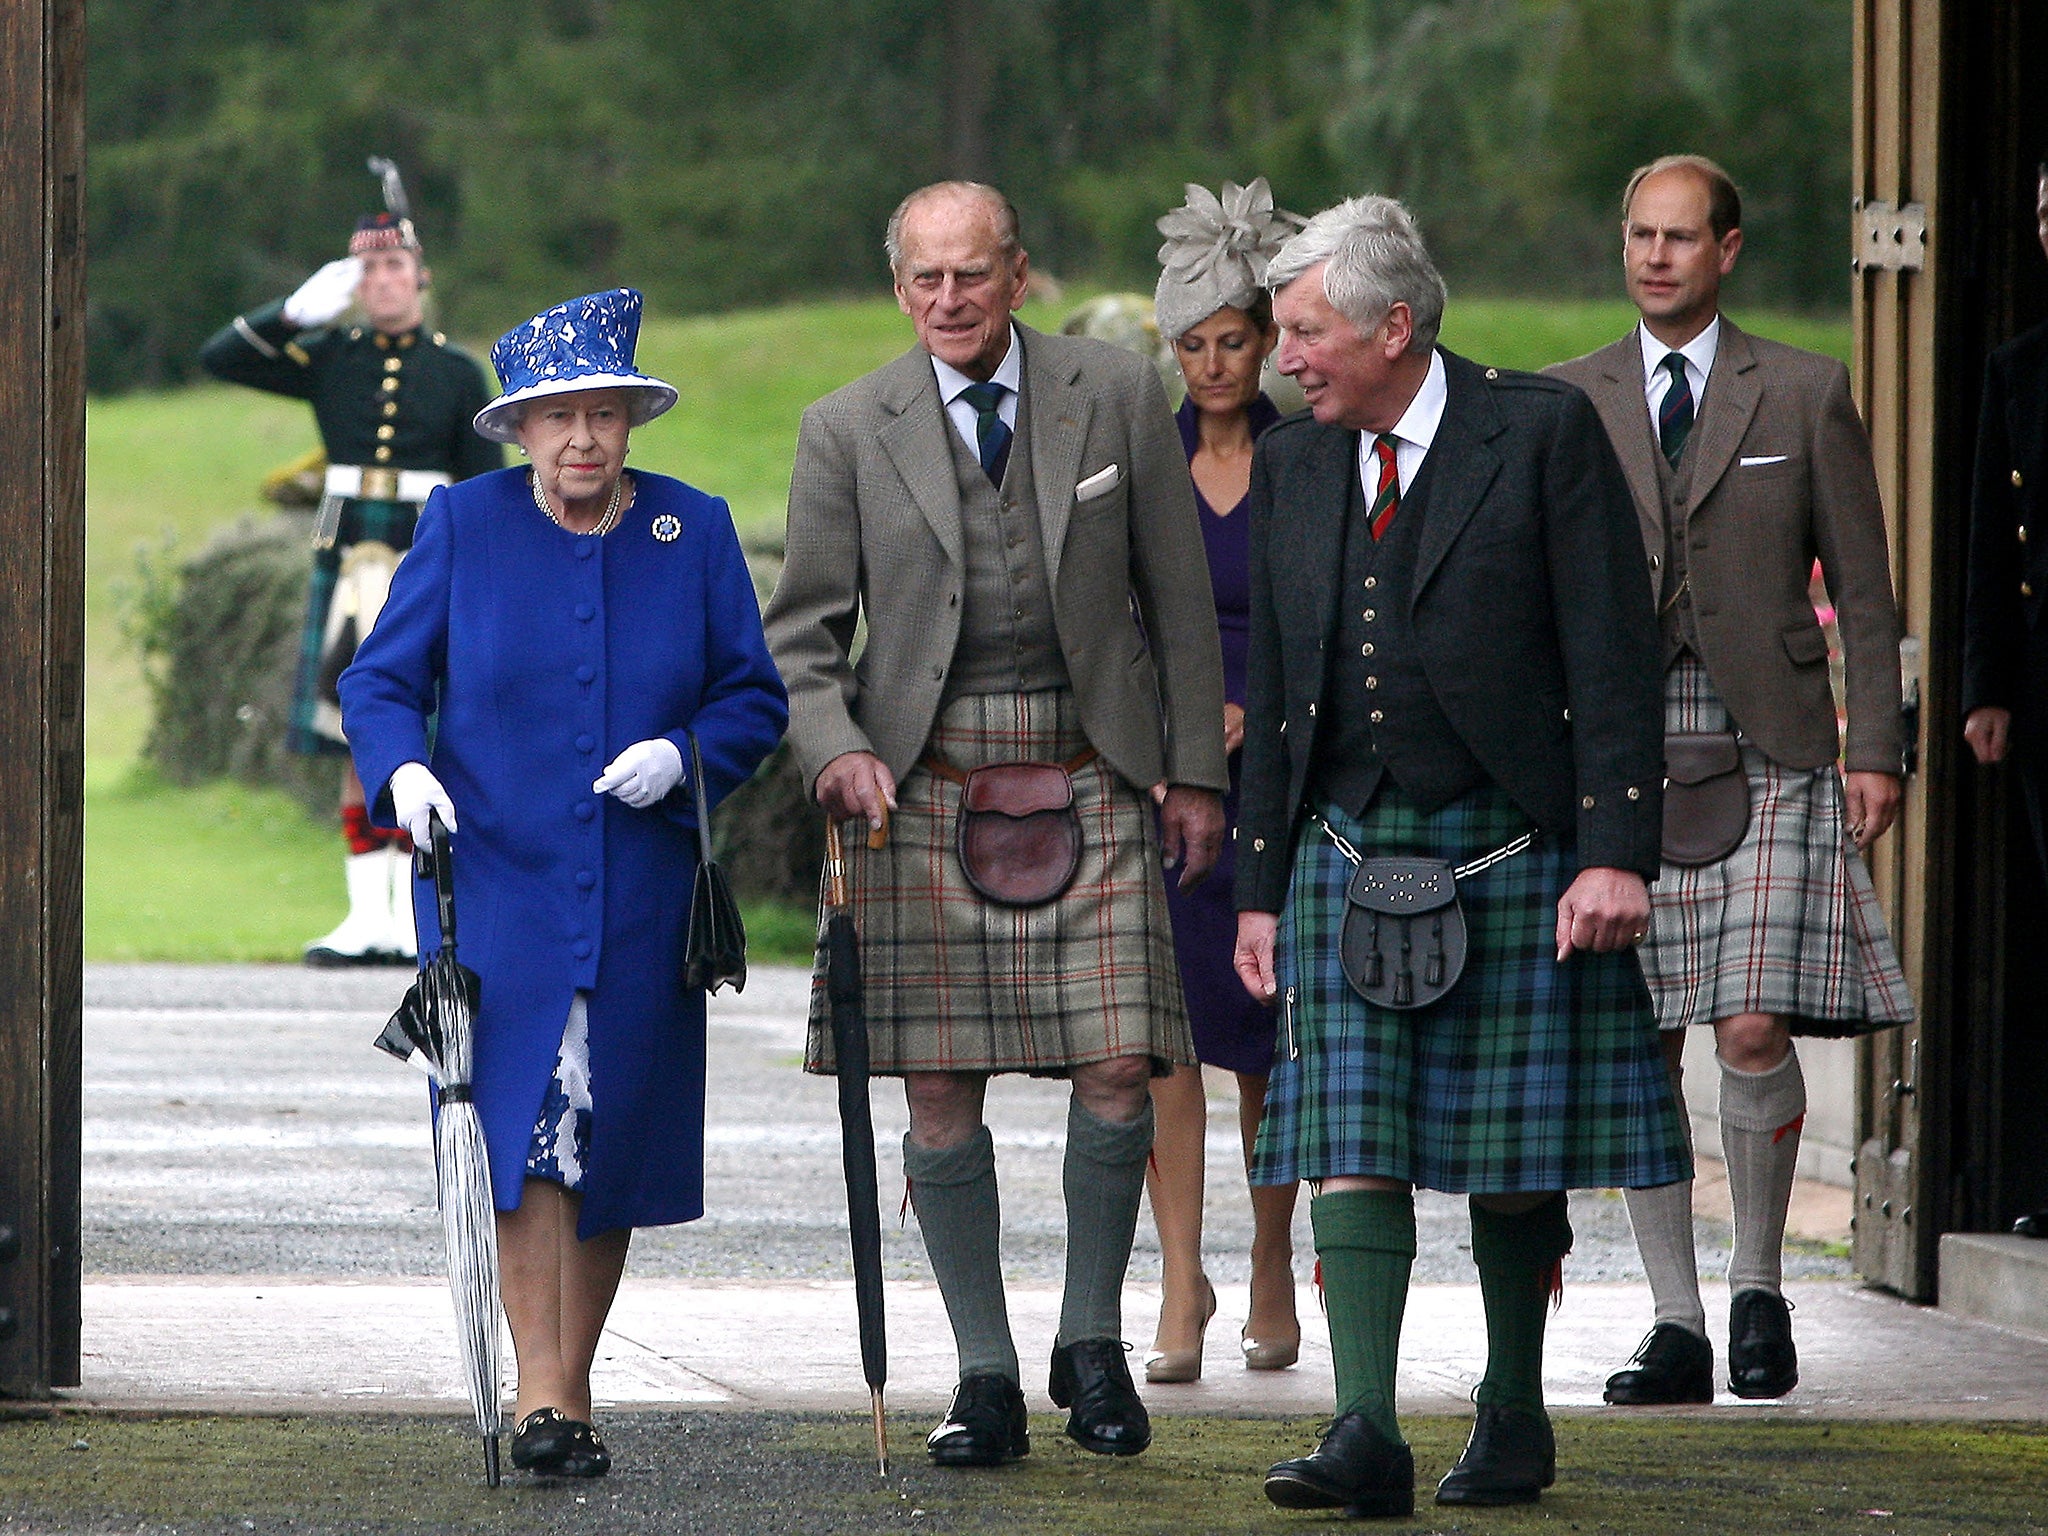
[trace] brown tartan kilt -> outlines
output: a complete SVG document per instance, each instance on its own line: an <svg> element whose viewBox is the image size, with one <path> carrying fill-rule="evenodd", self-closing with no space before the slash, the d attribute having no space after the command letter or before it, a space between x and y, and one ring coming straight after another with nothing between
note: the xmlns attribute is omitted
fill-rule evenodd
<svg viewBox="0 0 2048 1536"><path fill-rule="evenodd" d="M916 1071L1022 1072L1060 1076L1073 1066L1130 1055L1150 1056L1157 1070L1195 1060L1164 894L1156 820L1149 799L1098 758L1072 776L1084 841L1077 878L1065 895L1043 906L1019 909L988 903L967 884L955 851L955 820L962 790L918 765L903 777L886 847L871 852L858 834L845 839L849 895L858 939L873 1072L889 1076ZM962 770L1001 760L1065 761L1087 747L1071 690L962 696L944 707L927 748ZM828 1074L835 1070L825 978L822 899L820 941L814 975L805 1070Z"/></svg>

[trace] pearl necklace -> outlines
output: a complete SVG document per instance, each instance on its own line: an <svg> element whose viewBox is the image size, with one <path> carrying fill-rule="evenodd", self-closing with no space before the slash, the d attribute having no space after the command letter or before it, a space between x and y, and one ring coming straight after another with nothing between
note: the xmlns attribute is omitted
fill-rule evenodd
<svg viewBox="0 0 2048 1536"><path fill-rule="evenodd" d="M552 523L579 536L603 537L617 525L621 512L623 488L623 473L615 480L606 509L595 527L587 531L569 529L539 486L537 472L529 471L529 484L535 504Z"/></svg>

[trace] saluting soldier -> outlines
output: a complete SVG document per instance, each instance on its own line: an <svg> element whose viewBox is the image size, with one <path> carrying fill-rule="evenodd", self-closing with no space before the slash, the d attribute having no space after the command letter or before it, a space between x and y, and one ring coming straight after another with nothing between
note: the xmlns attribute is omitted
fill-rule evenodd
<svg viewBox="0 0 2048 1536"><path fill-rule="evenodd" d="M359 779L348 762L335 684L380 610L398 561L410 546L419 509L434 488L502 467L501 449L470 431L470 422L492 394L478 361L424 326L423 295L431 280L394 165L371 161L384 180L387 209L359 221L344 258L327 263L289 296L238 316L204 345L199 360L216 378L311 402L327 460L288 741L296 753L343 756L340 802L349 911L339 926L305 948L306 964L325 967L414 961L406 834L371 827ZM353 303L364 323L336 325Z"/></svg>

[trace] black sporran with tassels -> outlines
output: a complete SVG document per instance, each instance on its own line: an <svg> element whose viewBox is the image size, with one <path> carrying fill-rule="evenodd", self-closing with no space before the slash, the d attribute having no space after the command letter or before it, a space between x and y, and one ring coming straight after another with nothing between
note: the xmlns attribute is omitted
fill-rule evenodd
<svg viewBox="0 0 2048 1536"><path fill-rule="evenodd" d="M1347 903L1339 935L1339 961L1350 985L1369 1003L1399 1011L1424 1007L1444 997L1458 982L1468 958L1466 918L1458 901L1454 871L1450 861L1417 857L1361 858L1347 886Z"/></svg>

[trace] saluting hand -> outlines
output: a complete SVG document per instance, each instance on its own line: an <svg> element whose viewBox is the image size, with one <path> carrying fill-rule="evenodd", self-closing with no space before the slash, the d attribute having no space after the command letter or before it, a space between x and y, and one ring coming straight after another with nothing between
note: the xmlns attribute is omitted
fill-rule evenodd
<svg viewBox="0 0 2048 1536"><path fill-rule="evenodd" d="M326 325L344 312L352 301L362 278L363 264L359 257L345 257L326 263L310 277L285 301L282 312L285 319L302 328Z"/></svg>

